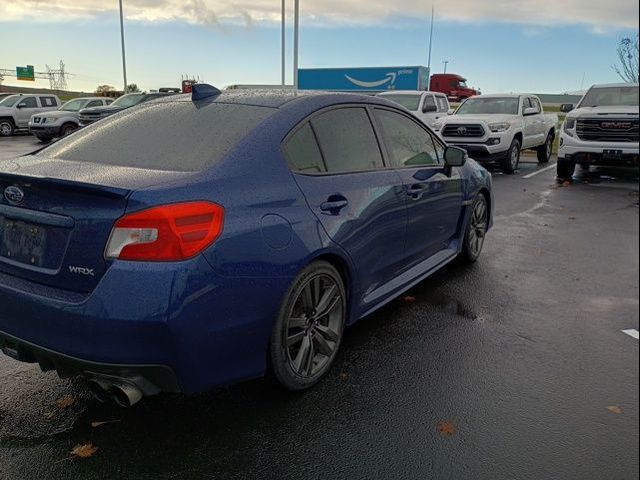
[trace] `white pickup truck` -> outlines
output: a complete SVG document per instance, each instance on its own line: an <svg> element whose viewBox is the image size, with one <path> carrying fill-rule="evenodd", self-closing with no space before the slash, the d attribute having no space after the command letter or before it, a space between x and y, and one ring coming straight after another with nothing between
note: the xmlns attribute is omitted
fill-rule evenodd
<svg viewBox="0 0 640 480"><path fill-rule="evenodd" d="M498 163L504 172L510 174L517 170L519 164L521 150L536 149L539 163L547 163L550 159L558 121L557 114L545 114L540 100L536 95L520 94L503 94L501 95L483 95L471 97L464 101L451 116L437 120L434 127L447 143L466 149L472 158L482 163Z"/></svg>
<svg viewBox="0 0 640 480"><path fill-rule="evenodd" d="M578 164L587 169L590 165L611 166L639 166L639 84L606 84L591 86L574 110L573 104L562 104L561 111L568 113L561 129L557 169L558 178L570 181Z"/></svg>
<svg viewBox="0 0 640 480"><path fill-rule="evenodd" d="M421 120L428 126L433 127L434 123L440 118L449 115L450 107L447 96L441 92L419 91L413 91L409 90L403 91L398 90L379 93L378 96L394 102L401 105L409 110L413 115Z"/></svg>

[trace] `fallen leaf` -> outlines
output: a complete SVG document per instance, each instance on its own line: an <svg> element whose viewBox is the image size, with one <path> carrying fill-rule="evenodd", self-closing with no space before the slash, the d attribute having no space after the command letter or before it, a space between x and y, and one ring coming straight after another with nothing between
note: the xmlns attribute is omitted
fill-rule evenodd
<svg viewBox="0 0 640 480"><path fill-rule="evenodd" d="M404 296L402 300L408 303L412 303L416 301L416 298L412 296Z"/></svg>
<svg viewBox="0 0 640 480"><path fill-rule="evenodd" d="M94 455L98 451L98 447L94 446L91 442L81 445L79 444L74 447L70 453L75 457L82 458L88 458Z"/></svg>
<svg viewBox="0 0 640 480"><path fill-rule="evenodd" d="M615 414L620 414L624 411L618 406L608 406L607 409L611 412Z"/></svg>
<svg viewBox="0 0 640 480"><path fill-rule="evenodd" d="M70 407L71 406L75 403L75 399L72 395L68 395L63 397L57 401L57 405L59 409L63 410Z"/></svg>
<svg viewBox="0 0 640 480"><path fill-rule="evenodd" d="M440 434L444 436L450 436L454 434L455 432L455 427L453 423L444 421L445 422L441 422L437 425L437 429Z"/></svg>
<svg viewBox="0 0 640 480"><path fill-rule="evenodd" d="M91 422L91 427L95 428L108 424L116 423L122 421L118 419L115 420Z"/></svg>

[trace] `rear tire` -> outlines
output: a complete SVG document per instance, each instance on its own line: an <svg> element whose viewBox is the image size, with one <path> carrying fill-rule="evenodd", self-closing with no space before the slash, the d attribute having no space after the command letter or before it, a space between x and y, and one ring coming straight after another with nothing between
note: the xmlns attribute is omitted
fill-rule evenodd
<svg viewBox="0 0 640 480"><path fill-rule="evenodd" d="M15 130L15 126L12 120L10 119L0 119L0 136L5 137L12 136Z"/></svg>
<svg viewBox="0 0 640 480"><path fill-rule="evenodd" d="M517 169L519 164L521 149L521 145L518 139L514 138L508 151L506 156L503 160L501 164L502 171L507 174L513 174Z"/></svg>
<svg viewBox="0 0 640 480"><path fill-rule="evenodd" d="M544 144L537 148L537 156L539 164L544 164L549 162L551 158L552 154L553 145L554 137L553 133L549 133Z"/></svg>
<svg viewBox="0 0 640 480"><path fill-rule="evenodd" d="M487 199L481 192L474 201L465 232L463 247L460 256L461 260L465 263L470 264L475 263L479 257L483 246L488 227L489 209Z"/></svg>
<svg viewBox="0 0 640 480"><path fill-rule="evenodd" d="M559 159L557 163L557 175L558 179L565 181L572 181L574 173L575 173L576 163L572 161L561 160Z"/></svg>
<svg viewBox="0 0 640 480"><path fill-rule="evenodd" d="M298 276L289 289L287 293L272 331L270 346L270 357L272 370L279 383L287 389L296 391L310 388L320 381L332 365L342 340L346 322L347 298L344 283L337 269L325 261L316 261L307 266Z"/></svg>

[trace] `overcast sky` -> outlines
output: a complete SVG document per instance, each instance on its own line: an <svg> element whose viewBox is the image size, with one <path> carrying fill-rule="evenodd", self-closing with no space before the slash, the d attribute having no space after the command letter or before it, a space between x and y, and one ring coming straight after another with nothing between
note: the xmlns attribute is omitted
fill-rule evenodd
<svg viewBox="0 0 640 480"><path fill-rule="evenodd" d="M634 0L435 0L436 22L431 70L442 71L442 60L449 60L448 70L462 75L485 92L512 91L558 92L577 89L592 83L618 80L611 67L615 60L616 43L623 36L636 34L638 30L638 2ZM220 86L236 83L279 83L279 34L280 0L124 0L129 80L146 89L178 85L182 74L198 75L205 80ZM92 90L99 84L111 84L120 87L122 81L117 0L22 0L0 1L0 68L13 69L18 65L33 64L38 71L56 65L62 59L70 73L69 84L72 89ZM301 67L426 65L430 0L301 0ZM291 77L291 35L289 31L288 60L289 81ZM7 76L5 84L33 86Z"/></svg>

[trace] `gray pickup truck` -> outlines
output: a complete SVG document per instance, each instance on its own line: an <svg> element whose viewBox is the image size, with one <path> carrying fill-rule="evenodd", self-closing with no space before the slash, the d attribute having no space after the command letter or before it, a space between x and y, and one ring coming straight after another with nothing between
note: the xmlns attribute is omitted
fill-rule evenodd
<svg viewBox="0 0 640 480"><path fill-rule="evenodd" d="M30 132L43 142L47 142L54 138L64 136L79 128L79 113L81 109L106 106L112 103L114 99L101 97L85 97L83 98L78 98L68 101L57 110L49 111L32 115L28 125Z"/></svg>
<svg viewBox="0 0 640 480"><path fill-rule="evenodd" d="M5 97L0 100L0 136L11 136L16 130L23 129L27 129L29 121L32 115L42 112L59 109L61 102L57 96L45 94L40 95L36 94L32 95L17 94Z"/></svg>

